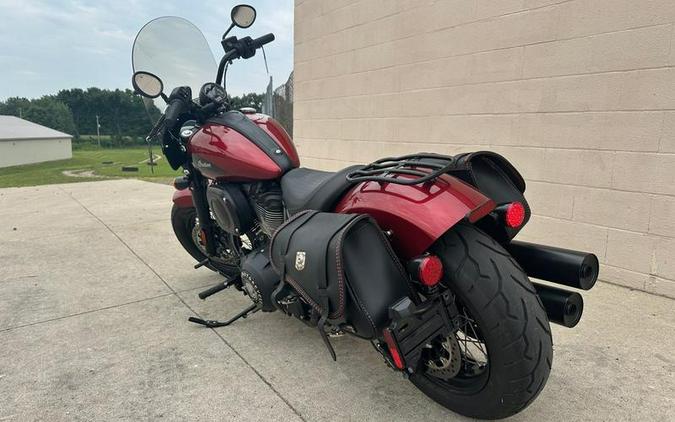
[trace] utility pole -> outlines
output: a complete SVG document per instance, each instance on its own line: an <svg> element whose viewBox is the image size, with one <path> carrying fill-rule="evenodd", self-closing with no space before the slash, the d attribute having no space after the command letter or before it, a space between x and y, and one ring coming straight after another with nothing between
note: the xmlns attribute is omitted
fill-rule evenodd
<svg viewBox="0 0 675 422"><path fill-rule="evenodd" d="M22 109L23 108L19 107L19 116L22 120Z"/></svg>
<svg viewBox="0 0 675 422"><path fill-rule="evenodd" d="M100 136L100 130L99 117L100 116L96 115L96 121L97 135L97 139L99 148L101 147Z"/></svg>

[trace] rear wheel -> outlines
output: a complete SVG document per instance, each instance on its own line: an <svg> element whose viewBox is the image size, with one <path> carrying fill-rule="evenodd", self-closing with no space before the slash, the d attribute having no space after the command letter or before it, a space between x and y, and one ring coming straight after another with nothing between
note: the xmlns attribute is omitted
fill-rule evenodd
<svg viewBox="0 0 675 422"><path fill-rule="evenodd" d="M206 259L206 251L199 238L199 233L200 229L196 209L192 207L179 207L174 204L171 214L171 221L174 232L179 241L186 251L196 260L200 262ZM226 276L230 276L238 274L240 270L240 259L246 246L240 238L229 234L224 233L220 236L218 249L220 253L219 257L212 258L211 262L204 266L214 271L219 272Z"/></svg>
<svg viewBox="0 0 675 422"><path fill-rule="evenodd" d="M444 282L456 296L461 323L458 332L446 338L438 340L432 345L422 367L410 377L411 381L428 396L449 409L466 416L484 419L497 419L507 417L521 411L533 401L542 390L550 373L552 358L552 340L548 319L535 290L524 272L508 253L495 241L472 225L460 224L438 241L432 251L442 259L446 274Z"/></svg>

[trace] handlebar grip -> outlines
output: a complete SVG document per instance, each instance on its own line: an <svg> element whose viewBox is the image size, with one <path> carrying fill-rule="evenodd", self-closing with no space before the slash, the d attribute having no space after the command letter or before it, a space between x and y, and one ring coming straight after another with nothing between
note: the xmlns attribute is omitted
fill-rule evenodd
<svg viewBox="0 0 675 422"><path fill-rule="evenodd" d="M251 45L256 49L261 47L266 44L275 40L275 37L273 33L269 33L253 40L252 39Z"/></svg>

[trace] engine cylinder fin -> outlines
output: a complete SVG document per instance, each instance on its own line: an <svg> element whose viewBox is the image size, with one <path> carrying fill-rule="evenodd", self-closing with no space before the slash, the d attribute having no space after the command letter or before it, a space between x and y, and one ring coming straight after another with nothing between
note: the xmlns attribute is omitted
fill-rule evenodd
<svg viewBox="0 0 675 422"><path fill-rule="evenodd" d="M253 196L251 201L255 212L260 222L260 229L270 237L278 227L283 223L284 219L283 203L280 186L276 184L268 184L263 187L261 186Z"/></svg>

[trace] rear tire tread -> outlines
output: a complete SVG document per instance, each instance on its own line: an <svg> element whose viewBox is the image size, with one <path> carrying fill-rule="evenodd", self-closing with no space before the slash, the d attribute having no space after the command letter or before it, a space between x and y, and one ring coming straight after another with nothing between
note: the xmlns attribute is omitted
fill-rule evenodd
<svg viewBox="0 0 675 422"><path fill-rule="evenodd" d="M459 395L448 390L445 394L455 396L447 398L437 391L427 391L432 386L411 376L416 385L441 404L467 416L492 419L507 417L520 411L529 405L543 389L551 368L552 356L552 337L546 314L542 304L527 276L519 265L499 243L471 225L460 224L441 238L434 248L451 277L451 288L462 300L471 302L489 320L484 324L490 358L490 381L473 396ZM492 357L494 353L501 355L501 362L495 363ZM486 402L485 397L495 399L490 403ZM507 386L520 385L514 390ZM489 388L502 390L489 392ZM496 397L502 397L501 404Z"/></svg>

